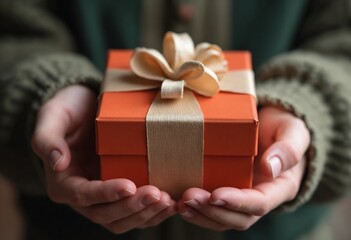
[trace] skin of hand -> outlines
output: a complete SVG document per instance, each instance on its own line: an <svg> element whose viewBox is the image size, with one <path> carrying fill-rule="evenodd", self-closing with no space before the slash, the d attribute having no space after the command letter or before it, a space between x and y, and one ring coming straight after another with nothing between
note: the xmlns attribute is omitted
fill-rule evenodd
<svg viewBox="0 0 351 240"><path fill-rule="evenodd" d="M255 161L254 178L253 189L241 189L226 187L216 189L211 193L199 188L192 188L185 191L182 198L178 203L178 211L185 220L202 227L220 231L233 229L243 231L249 228L262 217L283 203L293 200L296 196L299 190L303 176L305 172L306 162L304 155L310 143L310 135L306 126L302 120L285 111L272 107L265 107L259 113L260 124L259 135L259 155Z"/></svg>
<svg viewBox="0 0 351 240"><path fill-rule="evenodd" d="M114 233L122 233L135 228L143 228L157 225L176 213L176 204L168 194L153 186L144 186L137 189L134 183L126 179L115 179L104 181L98 180L99 169L98 158L95 152L94 123L97 106L97 97L89 88L79 85L73 85L58 91L56 95L42 106L39 111L35 130L32 139L32 147L34 151L43 161L47 184L47 191L50 198L53 202L67 204L78 212L92 221L103 226Z"/></svg>

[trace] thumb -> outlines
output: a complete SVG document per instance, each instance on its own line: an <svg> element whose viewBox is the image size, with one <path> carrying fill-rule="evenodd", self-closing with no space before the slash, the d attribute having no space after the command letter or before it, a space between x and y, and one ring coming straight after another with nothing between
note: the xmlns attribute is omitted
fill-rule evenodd
<svg viewBox="0 0 351 240"><path fill-rule="evenodd" d="M296 117L291 115L291 117L285 121L281 122L277 129L275 133L274 140L275 140L266 150L263 154L261 160L260 167L264 173L268 176L272 178L276 178L283 172L293 167L298 164L302 160L305 153L310 143L310 135L308 130L304 122L300 119Z"/></svg>
<svg viewBox="0 0 351 240"><path fill-rule="evenodd" d="M69 166L71 157L69 147L65 139L66 133L68 132L70 124L70 118L67 111L60 111L60 106L56 106L55 102L48 102L40 110L38 115L36 127L32 137L32 147L34 152L49 166L55 171L60 171L65 170Z"/></svg>

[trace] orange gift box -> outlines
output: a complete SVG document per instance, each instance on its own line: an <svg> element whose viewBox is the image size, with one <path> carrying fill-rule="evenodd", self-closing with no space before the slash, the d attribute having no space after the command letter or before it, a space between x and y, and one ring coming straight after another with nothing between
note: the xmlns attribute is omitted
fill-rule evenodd
<svg viewBox="0 0 351 240"><path fill-rule="evenodd" d="M247 94L237 94L221 92L211 98L205 97L195 94L196 98L204 116L203 185L204 190L212 191L219 187L252 188L253 166L254 157L257 153L258 121L255 98ZM96 121L97 147L97 152L100 157L101 176L102 180L117 178L124 178L132 180L138 187L149 184L145 118L149 108L159 90L148 90L146 91L122 92L106 92L101 95ZM243 51L229 51L224 53L230 70L251 70L251 56L249 52ZM129 50L110 50L108 58L107 69L129 69L129 62L133 52Z"/></svg>

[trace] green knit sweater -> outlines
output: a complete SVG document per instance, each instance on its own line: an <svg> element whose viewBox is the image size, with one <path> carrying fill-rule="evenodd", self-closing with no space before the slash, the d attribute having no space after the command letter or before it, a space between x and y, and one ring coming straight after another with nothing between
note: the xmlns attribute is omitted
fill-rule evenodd
<svg viewBox="0 0 351 240"><path fill-rule="evenodd" d="M280 207L284 210L292 210L309 201L330 201L344 195L349 190L351 183L351 58L351 24L350 3L346 0L311 0L297 32L294 37L296 41L294 48L287 52L279 51L267 55L258 62L259 68L256 81L260 106L274 105L290 111L304 120L312 135L312 142L307 154L308 164L305 177L297 197L292 201ZM0 171L12 180L20 190L32 194L45 194L43 174L39 161L33 154L30 148L30 140L38 109L60 89L72 84L85 84L98 92L101 75L95 66L84 56L74 51L74 41L65 24L55 15L57 6L53 1L31 0L0 0L0 149ZM264 60L270 56L275 56L268 61ZM287 45L285 51L289 50Z"/></svg>

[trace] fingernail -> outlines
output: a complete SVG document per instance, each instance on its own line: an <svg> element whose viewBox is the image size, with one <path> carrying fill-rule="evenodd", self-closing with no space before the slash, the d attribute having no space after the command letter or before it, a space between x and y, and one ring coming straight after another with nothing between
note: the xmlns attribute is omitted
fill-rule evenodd
<svg viewBox="0 0 351 240"><path fill-rule="evenodd" d="M186 212L181 213L181 215L187 218L191 218L195 215L193 213L189 211L184 211Z"/></svg>
<svg viewBox="0 0 351 240"><path fill-rule="evenodd" d="M271 157L268 161L271 169L272 177L273 178L275 178L279 176L281 172L282 166L281 159L279 157L275 156L273 157Z"/></svg>
<svg viewBox="0 0 351 240"><path fill-rule="evenodd" d="M217 200L213 202L210 203L217 206L223 206L227 203L225 201L221 200Z"/></svg>
<svg viewBox="0 0 351 240"><path fill-rule="evenodd" d="M148 195L144 197L141 201L141 205L144 206L144 207L149 205L159 200L160 200L160 198L154 195Z"/></svg>
<svg viewBox="0 0 351 240"><path fill-rule="evenodd" d="M194 208L198 208L197 209L201 208L201 206L199 202L194 199L186 201L184 201L185 204Z"/></svg>
<svg viewBox="0 0 351 240"><path fill-rule="evenodd" d="M131 191L126 189L123 189L117 192L117 198L118 200L121 199L128 197L129 197L135 194L135 193Z"/></svg>
<svg viewBox="0 0 351 240"><path fill-rule="evenodd" d="M53 150L50 154L49 158L49 162L53 170L55 170L58 164L62 159L62 153L57 150Z"/></svg>
<svg viewBox="0 0 351 240"><path fill-rule="evenodd" d="M171 205L170 203L160 203L158 204L154 204L156 205L154 209L156 211L160 211L165 209Z"/></svg>

